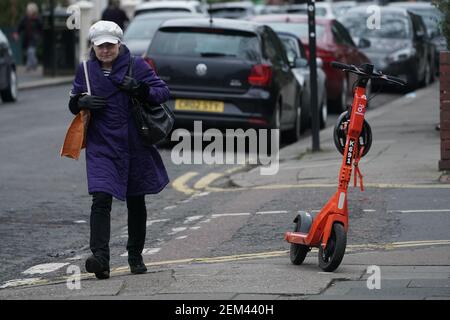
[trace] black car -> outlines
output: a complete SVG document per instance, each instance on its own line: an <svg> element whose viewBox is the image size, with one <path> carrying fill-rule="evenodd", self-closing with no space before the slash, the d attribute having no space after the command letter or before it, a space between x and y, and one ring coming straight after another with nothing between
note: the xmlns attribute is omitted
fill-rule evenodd
<svg viewBox="0 0 450 320"><path fill-rule="evenodd" d="M380 20L378 25L375 12L368 11L367 6L360 6L348 10L340 20L349 31L355 43L359 43L363 52L369 57L377 69L385 73L402 78L407 81L409 89L414 89L420 86L425 86L433 80L434 70L434 58L435 50L427 34L425 25L421 17L403 8L387 7L380 7Z"/></svg>
<svg viewBox="0 0 450 320"><path fill-rule="evenodd" d="M156 33L145 57L154 67L160 78L167 82L172 93L168 104L175 112L177 127L192 127L193 120L202 120L205 127L228 128L278 128L286 132L291 141L298 139L300 133L301 89L292 72L293 65L288 62L286 52L280 39L270 27L260 24L229 19L214 19L212 23L208 17L204 19L177 19L164 22Z"/></svg>
<svg viewBox="0 0 450 320"><path fill-rule="evenodd" d="M17 100L17 82L16 67L14 61L13 56L9 42L4 34L0 29L0 95L3 102L13 102Z"/></svg>
<svg viewBox="0 0 450 320"><path fill-rule="evenodd" d="M439 24L445 18L442 12L438 10L436 6L429 2L394 2L389 4L391 6L402 7L422 17L427 29L427 33L431 41L434 45L436 50L435 57L435 68L436 74L439 70L439 51L447 51L447 45L446 40L441 31Z"/></svg>

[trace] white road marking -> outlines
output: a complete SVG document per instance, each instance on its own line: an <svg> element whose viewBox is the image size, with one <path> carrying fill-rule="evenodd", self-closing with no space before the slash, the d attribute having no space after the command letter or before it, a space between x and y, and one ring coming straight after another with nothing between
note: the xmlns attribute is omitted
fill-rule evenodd
<svg viewBox="0 0 450 320"><path fill-rule="evenodd" d="M256 214L264 215L267 214L280 214L287 213L290 211L281 210L279 211L264 211L256 212Z"/></svg>
<svg viewBox="0 0 450 320"><path fill-rule="evenodd" d="M212 218L215 218L229 216L247 216L251 214L249 213L226 213L222 214L212 214Z"/></svg>
<svg viewBox="0 0 450 320"><path fill-rule="evenodd" d="M2 285L1 284L0 289L11 287L21 286L26 285L34 284L36 282L41 280L41 278L27 278L23 279L16 279L10 280L6 282Z"/></svg>
<svg viewBox="0 0 450 320"><path fill-rule="evenodd" d="M193 226L195 227L190 227L191 230L197 230L201 228L200 226Z"/></svg>
<svg viewBox="0 0 450 320"><path fill-rule="evenodd" d="M162 209L165 210L171 210L176 208L178 206L175 205L171 205L173 206L168 206Z"/></svg>
<svg viewBox="0 0 450 320"><path fill-rule="evenodd" d="M144 255L149 255L154 254L160 251L162 249L160 248L147 248L149 249L144 249L142 253Z"/></svg>
<svg viewBox="0 0 450 320"><path fill-rule="evenodd" d="M167 234L172 235L186 230L188 228L186 227L178 227L176 228L172 228L172 232L171 232Z"/></svg>
<svg viewBox="0 0 450 320"><path fill-rule="evenodd" d="M363 212L376 212L376 210L372 209L363 209Z"/></svg>
<svg viewBox="0 0 450 320"><path fill-rule="evenodd" d="M198 222L201 223L207 223L211 221L211 219L207 218L209 219L206 219L202 221Z"/></svg>
<svg viewBox="0 0 450 320"><path fill-rule="evenodd" d="M34 266L22 272L24 274L40 274L49 273L57 270L67 265L69 265L69 263L48 263L46 264L42 264Z"/></svg>
<svg viewBox="0 0 450 320"><path fill-rule="evenodd" d="M74 223L78 224L82 224L87 222L84 220L77 220L75 221L74 222Z"/></svg>
<svg viewBox="0 0 450 320"><path fill-rule="evenodd" d="M192 195L193 198L206 196L210 194L210 192L203 192L196 194Z"/></svg>
<svg viewBox="0 0 450 320"><path fill-rule="evenodd" d="M158 219L154 220L147 220L146 225L148 227L155 223L164 222L169 221L169 219Z"/></svg>
<svg viewBox="0 0 450 320"><path fill-rule="evenodd" d="M442 212L450 212L450 209L424 209L422 210L389 210L388 213L425 213Z"/></svg>
<svg viewBox="0 0 450 320"><path fill-rule="evenodd" d="M83 256L81 255L76 255L76 256L69 258L65 259L71 261L79 260L83 259Z"/></svg>
<svg viewBox="0 0 450 320"><path fill-rule="evenodd" d="M187 238L189 236L185 235L183 236L181 236L174 238L179 240Z"/></svg>
<svg viewBox="0 0 450 320"><path fill-rule="evenodd" d="M160 251L162 249L160 248L144 248L142 252L142 255L149 255L154 254ZM128 252L126 252L120 255L122 257L128 257Z"/></svg>
<svg viewBox="0 0 450 320"><path fill-rule="evenodd" d="M204 216L202 215L196 215L198 216L193 216L187 217L183 223L186 224L200 219Z"/></svg>

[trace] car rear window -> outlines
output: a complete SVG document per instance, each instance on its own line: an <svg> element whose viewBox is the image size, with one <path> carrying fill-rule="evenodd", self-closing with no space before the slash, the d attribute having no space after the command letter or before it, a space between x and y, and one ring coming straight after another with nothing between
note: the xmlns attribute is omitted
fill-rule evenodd
<svg viewBox="0 0 450 320"><path fill-rule="evenodd" d="M190 12L192 11L188 8L178 7L157 7L159 8L155 8L141 9L137 11L136 10L135 16L145 13L162 13L181 12Z"/></svg>
<svg viewBox="0 0 450 320"><path fill-rule="evenodd" d="M271 22L269 23L261 22L271 27L274 31L279 32L287 32L292 33L302 38L308 38L308 24L306 23L297 23L275 22ZM321 39L325 32L325 26L316 24L315 29L316 27L316 39Z"/></svg>
<svg viewBox="0 0 450 320"><path fill-rule="evenodd" d="M128 27L125 32L124 37L125 41L129 39L151 39L159 26L165 19L160 19L156 18L156 19L152 17L151 19L135 19Z"/></svg>
<svg viewBox="0 0 450 320"><path fill-rule="evenodd" d="M226 18L231 16L236 17L240 16L244 16L248 13L246 8L221 8L213 9L215 8L208 10L209 13L215 17L220 18Z"/></svg>
<svg viewBox="0 0 450 320"><path fill-rule="evenodd" d="M172 28L159 30L156 34L149 49L149 55L164 55L192 57L228 57L256 61L260 60L260 48L258 39L255 33L239 32L224 30L204 29L206 30Z"/></svg>

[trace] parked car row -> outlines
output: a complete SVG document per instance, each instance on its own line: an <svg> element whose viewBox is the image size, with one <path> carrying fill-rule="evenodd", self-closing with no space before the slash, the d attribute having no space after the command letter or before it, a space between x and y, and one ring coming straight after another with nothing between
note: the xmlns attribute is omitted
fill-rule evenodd
<svg viewBox="0 0 450 320"><path fill-rule="evenodd" d="M330 66L332 61L340 61L347 64L352 64L359 65L370 62L366 55L361 52L355 45L348 32L338 21L333 18L316 18L316 38L317 56L324 62L322 67L326 74L326 90L328 102L328 107L337 112L341 112L345 110L352 93L351 85L355 79L354 77L347 78L346 74ZM263 15L252 18L252 21L267 24L277 31L291 32L300 38L305 47L307 56L309 57L308 19L306 15L288 14L276 14L272 15Z"/></svg>
<svg viewBox="0 0 450 320"><path fill-rule="evenodd" d="M204 127L227 128L232 127L279 128L289 140L295 141L304 130L311 126L312 120L309 62L308 18L305 14L306 6L302 5L256 7L250 2L245 1L210 5L203 10L198 9L198 1L161 1L190 7L190 10L163 8L162 4L144 3L137 8L136 15L125 34L125 42L133 53L143 55L145 59L168 84L171 90L171 98L168 104L175 112L178 126L191 127L194 120L203 120ZM402 7L409 4L403 4L381 7L381 28L369 29L367 22L369 4L358 5L354 0L334 3L316 2L316 38L318 105L318 113L321 128L325 127L329 109L339 113L345 110L351 102L355 78L331 67L331 61L338 61L348 64L360 65L364 63L373 63L376 69L406 79L411 90L434 81L436 54L436 46L430 37L435 34L420 16ZM370 84L368 88L369 96L372 88Z"/></svg>
<svg viewBox="0 0 450 320"><path fill-rule="evenodd" d="M348 10L345 15L340 20L350 33L355 42L364 44L361 49L370 59L374 65L376 69L388 74L401 78L407 81L409 90L415 89L420 86L426 86L434 80L435 68L435 60L436 50L431 40L428 36L426 26L421 17L404 8L387 6L380 8L380 20L373 25L367 22L373 14L373 12L368 11L366 7L362 6Z"/></svg>

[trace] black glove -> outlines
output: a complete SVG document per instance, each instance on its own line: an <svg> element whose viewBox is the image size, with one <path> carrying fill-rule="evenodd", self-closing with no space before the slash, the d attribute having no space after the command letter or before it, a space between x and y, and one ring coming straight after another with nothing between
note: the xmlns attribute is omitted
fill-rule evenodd
<svg viewBox="0 0 450 320"><path fill-rule="evenodd" d="M102 97L91 95L84 95L78 98L78 107L81 109L98 110L104 108L106 105L106 99Z"/></svg>
<svg viewBox="0 0 450 320"><path fill-rule="evenodd" d="M134 97L140 99L145 100L148 98L149 94L149 85L142 81L139 81L131 77L127 76L125 76L121 84L119 84L119 88L128 92Z"/></svg>

